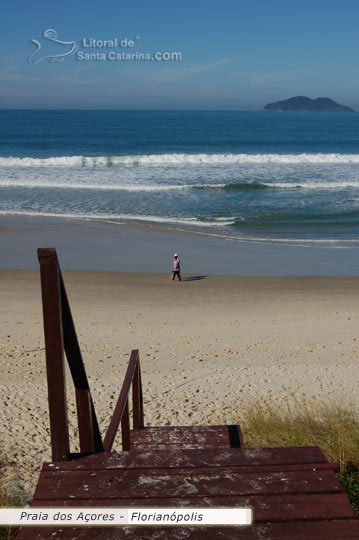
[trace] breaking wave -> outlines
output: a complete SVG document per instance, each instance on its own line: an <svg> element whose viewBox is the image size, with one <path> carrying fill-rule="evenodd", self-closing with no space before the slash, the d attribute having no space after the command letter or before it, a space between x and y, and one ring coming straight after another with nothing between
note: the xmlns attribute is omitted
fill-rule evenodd
<svg viewBox="0 0 359 540"><path fill-rule="evenodd" d="M153 192L172 191L195 190L213 190L242 191L280 189L303 190L309 189L330 190L359 189L359 182L319 182L313 181L291 182L231 182L225 183L171 184L144 184L136 183L130 184L119 181L102 182L104 181L92 182L65 181L55 179L51 180L38 178L32 178L27 180L19 179L5 178L0 180L0 187L12 187L50 189L101 190L114 190L132 192Z"/></svg>
<svg viewBox="0 0 359 540"><path fill-rule="evenodd" d="M235 224L235 218L213 218L207 221L189 217L181 218L166 216L138 215L124 214L103 214L99 213L95 214L71 213L44 212L19 210L13 209L15 210L0 210L0 215L18 215L32 217L43 217L58 218L111 221L109 220L119 220L143 222L149 222L161 224L188 225L202 227L222 227Z"/></svg>
<svg viewBox="0 0 359 540"><path fill-rule="evenodd" d="M359 163L359 154L323 153L277 154L236 154L232 153L224 154L203 154L168 153L163 154L120 155L104 156L63 156L44 158L22 157L0 157L0 167L81 167L94 168L99 167L151 165L158 166L202 165L213 164L213 165L251 163L306 164L304 163L337 164Z"/></svg>

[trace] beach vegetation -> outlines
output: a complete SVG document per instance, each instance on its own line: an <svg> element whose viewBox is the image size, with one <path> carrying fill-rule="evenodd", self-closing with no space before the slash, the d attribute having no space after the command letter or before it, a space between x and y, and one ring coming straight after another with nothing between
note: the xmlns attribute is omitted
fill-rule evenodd
<svg viewBox="0 0 359 540"><path fill-rule="evenodd" d="M265 400L261 400L248 404L242 413L240 421L246 447L256 448L263 447L319 446L329 461L339 464L339 474L341 482L347 493L357 518L359 519L359 474L358 470L359 458L359 412L352 406L331 402L303 401L295 399L284 404Z"/></svg>
<svg viewBox="0 0 359 540"><path fill-rule="evenodd" d="M16 471L12 474L4 474L5 470L8 470L10 462L3 453L0 459L0 508L7 508L22 507L29 502L29 496L21 485L21 481L17 476ZM14 526L0 526L0 540L15 540L19 528Z"/></svg>

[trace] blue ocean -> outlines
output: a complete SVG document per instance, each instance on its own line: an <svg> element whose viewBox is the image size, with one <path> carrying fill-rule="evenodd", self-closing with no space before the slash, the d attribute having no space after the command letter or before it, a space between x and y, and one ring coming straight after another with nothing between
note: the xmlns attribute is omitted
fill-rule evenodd
<svg viewBox="0 0 359 540"><path fill-rule="evenodd" d="M146 111L2 110L0 116L0 215L57 216L66 219L84 219L117 222L144 223L229 238L240 238L256 242L321 243L334 246L359 243L359 113L299 113L188 111Z"/></svg>

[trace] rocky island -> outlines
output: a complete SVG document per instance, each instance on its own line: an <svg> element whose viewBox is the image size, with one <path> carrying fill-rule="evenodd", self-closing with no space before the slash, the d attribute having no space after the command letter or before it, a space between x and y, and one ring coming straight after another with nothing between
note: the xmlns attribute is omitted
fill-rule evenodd
<svg viewBox="0 0 359 540"><path fill-rule="evenodd" d="M266 104L263 111L277 111L281 112L285 111L298 112L355 112L352 108L340 104L329 98L320 98L312 99L305 96L297 96L285 100Z"/></svg>

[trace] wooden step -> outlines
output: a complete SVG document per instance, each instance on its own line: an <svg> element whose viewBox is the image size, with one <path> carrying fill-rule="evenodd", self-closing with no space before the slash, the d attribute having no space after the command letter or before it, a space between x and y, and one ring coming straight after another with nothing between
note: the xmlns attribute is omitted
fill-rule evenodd
<svg viewBox="0 0 359 540"><path fill-rule="evenodd" d="M132 430L130 435L131 439L131 448L141 450L165 450L181 448L193 449L208 448L242 448L243 444L241 431L239 425L222 425L220 426L178 426L148 427L136 430Z"/></svg>
<svg viewBox="0 0 359 540"><path fill-rule="evenodd" d="M97 507L104 508L165 508L178 508L182 509L201 508L239 508L248 507L253 509L254 524L317 521L335 520L342 519L354 520L353 512L347 497L344 493L296 494L264 494L252 496L213 496L199 497L141 498L135 499L101 498L98 492L94 499L37 499L31 507L54 508L58 507L71 508L93 508ZM91 534L96 535L96 526Z"/></svg>
<svg viewBox="0 0 359 540"><path fill-rule="evenodd" d="M270 523L255 525L248 527L172 527L165 526L153 527L97 527L92 529L67 527L60 528L50 528L36 527L29 529L22 528L21 540L42 540L46 539L67 540L88 540L89 538L99 540L169 540L225 540L332 540L357 540L359 536L359 520L331 520L329 521L293 522L285 523Z"/></svg>
<svg viewBox="0 0 359 540"><path fill-rule="evenodd" d="M191 468L246 467L266 467L296 465L313 465L313 469L318 464L327 464L327 459L318 447L287 447L285 448L270 448L242 449L222 448L159 450L155 452L144 450L132 450L128 452L102 452L97 454L68 461L49 463L44 463L42 471L71 470L122 469L132 468L134 469Z"/></svg>
<svg viewBox="0 0 359 540"><path fill-rule="evenodd" d="M333 470L309 470L278 472L261 472L259 479L257 471L246 471L228 472L212 469L205 473L179 474L167 474L167 470L163 469L160 474L154 474L149 470L140 471L131 469L126 471L106 470L100 470L89 474L88 471L61 471L43 475L36 492L36 498L45 500L74 498L86 500L95 498L138 499L180 497L218 497L247 496L259 494L299 494L340 493L344 491Z"/></svg>

